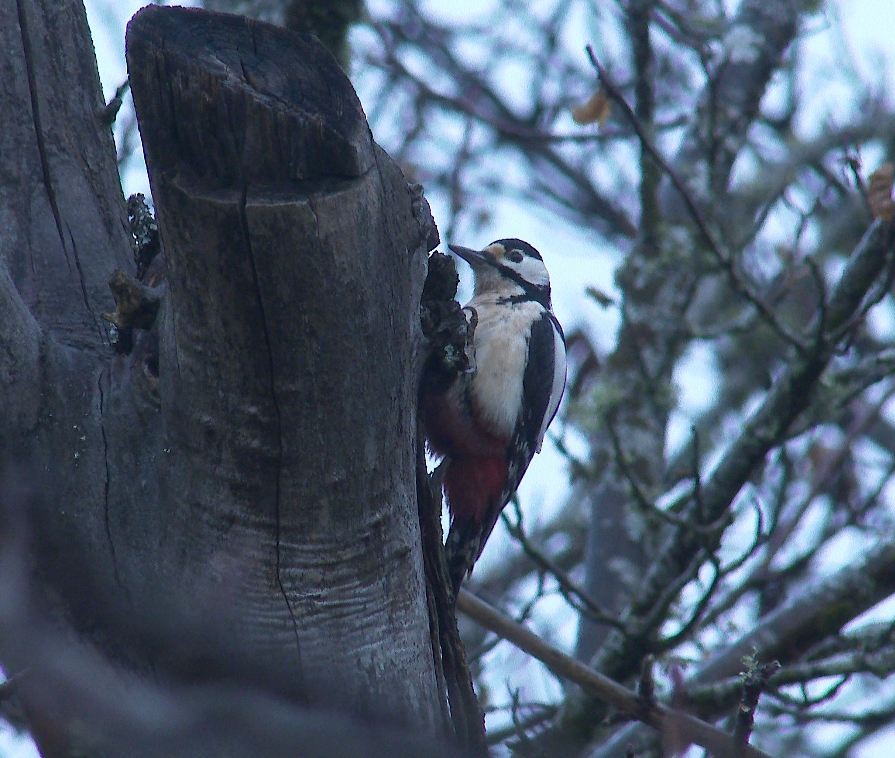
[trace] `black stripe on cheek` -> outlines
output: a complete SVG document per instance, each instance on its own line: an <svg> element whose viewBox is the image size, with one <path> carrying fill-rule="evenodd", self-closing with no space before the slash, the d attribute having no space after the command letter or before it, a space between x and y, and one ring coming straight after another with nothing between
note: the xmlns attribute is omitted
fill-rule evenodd
<svg viewBox="0 0 895 758"><path fill-rule="evenodd" d="M539 303L549 310L551 307L550 291L549 286L544 287L532 284L524 279L514 270L497 263L496 267L502 274L513 281L521 287L525 293L527 297L521 300L515 300L518 296L513 296L510 298L511 302L522 302L525 300L531 300Z"/></svg>

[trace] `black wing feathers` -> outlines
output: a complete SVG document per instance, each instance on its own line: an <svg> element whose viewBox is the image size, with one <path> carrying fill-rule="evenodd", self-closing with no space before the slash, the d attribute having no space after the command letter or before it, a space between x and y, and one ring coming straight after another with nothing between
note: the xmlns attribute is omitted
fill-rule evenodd
<svg viewBox="0 0 895 758"><path fill-rule="evenodd" d="M532 324L528 348L528 359L523 380L523 396L522 400L523 414L519 422L522 426L521 433L531 449L530 454L534 454L553 388L555 353L554 330L550 312L546 310L540 318Z"/></svg>

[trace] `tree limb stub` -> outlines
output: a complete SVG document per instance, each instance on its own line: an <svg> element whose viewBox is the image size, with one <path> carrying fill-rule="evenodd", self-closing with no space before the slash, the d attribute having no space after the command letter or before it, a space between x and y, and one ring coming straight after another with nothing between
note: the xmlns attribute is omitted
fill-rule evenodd
<svg viewBox="0 0 895 758"><path fill-rule="evenodd" d="M137 14L128 26L127 54L146 152L156 171L188 169L198 180L208 179L217 187L240 188L247 184L270 185L312 179L360 176L375 165L373 145L363 112L353 88L330 54L311 37L289 34L239 16L178 8L166 12L149 6Z"/></svg>
<svg viewBox="0 0 895 758"><path fill-rule="evenodd" d="M121 198L115 162L107 159L114 149L109 128L97 128L97 111L103 104L99 92L99 80L82 3L71 0L20 0L3 4L0 14L0 74L7 85L0 94L3 128L0 132L0 213L3 219L0 240L0 258L5 258L18 293L42 328L65 345L102 352L108 344L100 313L112 302L105 285L115 265L126 265L127 241L122 219L123 203L102 203L112 185Z"/></svg>
<svg viewBox="0 0 895 758"><path fill-rule="evenodd" d="M160 317L160 396L166 448L174 451L164 475L166 535L184 570L227 583L241 607L238 631L303 681L317 702L406 722L433 733L440 719L427 618L415 494L415 351L420 342L418 305L423 284L427 237L418 199L390 159L373 143L359 100L335 61L316 40L240 17L188 9L147 6L128 26L127 49L129 72L168 269L169 302Z"/></svg>

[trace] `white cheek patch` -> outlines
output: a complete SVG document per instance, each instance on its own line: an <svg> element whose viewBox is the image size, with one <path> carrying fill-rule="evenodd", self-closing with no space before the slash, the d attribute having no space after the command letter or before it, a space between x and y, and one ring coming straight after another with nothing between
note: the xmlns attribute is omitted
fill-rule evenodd
<svg viewBox="0 0 895 758"><path fill-rule="evenodd" d="M513 264L512 268L519 273L524 280L538 286L546 286L549 282L549 277L543 262L529 256L525 256L521 262L517 264Z"/></svg>

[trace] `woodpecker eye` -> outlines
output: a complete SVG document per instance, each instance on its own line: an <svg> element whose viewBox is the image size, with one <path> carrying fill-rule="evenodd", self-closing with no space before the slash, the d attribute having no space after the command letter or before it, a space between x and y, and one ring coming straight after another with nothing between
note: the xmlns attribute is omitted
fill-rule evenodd
<svg viewBox="0 0 895 758"><path fill-rule="evenodd" d="M523 255L520 251L516 250L511 250L505 255L511 262L518 263L523 260Z"/></svg>

